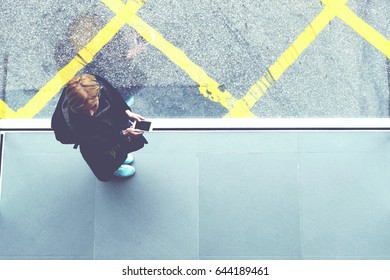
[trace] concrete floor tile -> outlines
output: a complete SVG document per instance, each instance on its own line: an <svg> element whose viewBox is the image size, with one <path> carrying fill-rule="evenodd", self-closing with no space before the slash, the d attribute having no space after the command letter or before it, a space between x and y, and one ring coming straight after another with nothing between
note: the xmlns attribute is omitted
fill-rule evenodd
<svg viewBox="0 0 390 280"><path fill-rule="evenodd" d="M115 180L108 183L101 183L97 186L95 240L95 257L99 259L112 258L139 259L198 259L198 199L197 176L197 159L195 155L175 154L165 155L141 153L135 153L135 160L133 165L137 170L135 176L129 179Z"/></svg>
<svg viewBox="0 0 390 280"><path fill-rule="evenodd" d="M0 258L5 259L67 259L93 258L93 244L94 198L95 178L88 173L81 158L74 154L12 154L13 150L6 146L3 171L2 192L0 212Z"/></svg>
<svg viewBox="0 0 390 280"><path fill-rule="evenodd" d="M301 155L300 171L301 175L302 195L302 248L304 257L330 258L359 258L368 259L382 257L390 257L390 222L388 218L390 211L390 194L388 186L390 179L389 171L390 165L390 158L388 154L378 153L326 153L322 154L305 154Z"/></svg>
<svg viewBox="0 0 390 280"><path fill-rule="evenodd" d="M283 256L287 259L301 255L300 248L300 223L297 154L273 153L233 154L229 153L213 154L205 153L200 155L199 163L200 205L200 258L214 257L223 259Z"/></svg>

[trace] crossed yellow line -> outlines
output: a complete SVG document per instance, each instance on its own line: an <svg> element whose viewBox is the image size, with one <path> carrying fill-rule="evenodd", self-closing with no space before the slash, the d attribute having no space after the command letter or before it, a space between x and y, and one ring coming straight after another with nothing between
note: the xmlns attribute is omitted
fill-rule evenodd
<svg viewBox="0 0 390 280"><path fill-rule="evenodd" d="M292 44L253 86L249 90L239 101L217 82L210 77L203 69L190 60L186 54L169 42L160 34L135 14L146 2L141 0L130 0L125 4L120 0L101 0L116 14L79 53L48 82L26 105L15 112L4 101L0 99L0 118L31 118L41 111L50 100L60 91L62 87L84 67L88 64L102 47L110 41L113 37L126 23L133 27L144 39L163 53L174 63L187 73L191 79L197 83L201 94L214 102L218 102L230 112L224 117L255 117L255 115L250 111L267 91L299 57L304 50L309 46L323 29L337 16L381 52L390 59L390 41L356 15L346 6L347 0L321 0L325 6L320 13L298 37Z"/></svg>
<svg viewBox="0 0 390 280"><path fill-rule="evenodd" d="M118 6L120 7L120 11L109 21L105 27L101 29L93 39L64 67L43 87L36 94L26 105L15 112L7 106L3 100L0 100L0 118L31 118L41 111L50 100L60 91L62 87L84 67L91 62L93 58L101 48L110 41L125 23L122 19L134 15L141 8L144 3L141 1L131 0L125 5L120 1L101 0L103 3Z"/></svg>

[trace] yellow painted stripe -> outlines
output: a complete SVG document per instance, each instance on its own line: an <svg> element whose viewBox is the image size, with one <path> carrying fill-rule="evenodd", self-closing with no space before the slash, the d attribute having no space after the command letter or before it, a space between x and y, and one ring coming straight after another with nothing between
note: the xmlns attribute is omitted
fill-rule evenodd
<svg viewBox="0 0 390 280"><path fill-rule="evenodd" d="M199 89L202 94L214 102L218 102L229 111L228 117L254 117L255 115L250 111L255 104L266 92L298 58L303 51L308 47L317 36L336 15L374 46L390 58L390 42L373 28L358 17L345 5L348 0L321 0L327 6L320 14L304 31L297 39L268 70L264 76L254 85L242 99L238 100L225 90L200 67L191 61L186 54L163 38L159 33L134 14L146 3L141 0L129 0L126 5L119 0L102 0L116 15L78 54L71 62L58 72L56 76L45 85L23 108L19 109L16 113L0 100L0 118L30 118L37 114L60 90L73 76L92 60L95 55L105 44L109 42L126 21L152 45L161 51L173 62L181 68L199 85Z"/></svg>
<svg viewBox="0 0 390 280"><path fill-rule="evenodd" d="M309 25L298 37L294 42L282 55L279 60L270 67L269 71L275 81L279 79L285 71L288 68L295 62L302 53L314 40L318 35L329 23L335 16L334 12L328 8L324 8L324 9Z"/></svg>
<svg viewBox="0 0 390 280"><path fill-rule="evenodd" d="M279 59L279 60L270 67L265 75L254 85L250 89L246 95L236 103L241 107L246 105L250 110L266 92L282 75L297 59L302 52L308 47L317 36L335 16L338 16L349 25L364 38L388 57L390 59L390 42L373 28L358 17L347 7L345 5L347 1L345 0L325 0L321 1L327 6L325 8L320 14L305 30L289 48L285 52ZM234 111L233 109L227 116L231 116Z"/></svg>
<svg viewBox="0 0 390 280"><path fill-rule="evenodd" d="M0 99L0 119L13 118L17 117L15 111L8 107L8 106L4 101Z"/></svg>
<svg viewBox="0 0 390 280"><path fill-rule="evenodd" d="M388 40L381 34L355 14L347 7L341 11L337 16L353 29L366 40L390 59L390 41Z"/></svg>
<svg viewBox="0 0 390 280"><path fill-rule="evenodd" d="M121 4L121 9L115 17L107 23L87 45L64 67L44 86L36 94L25 106L19 109L14 117L21 118L31 118L41 111L48 102L60 91L63 86L91 61L104 45L108 43L125 23L122 19L126 16L134 15L143 4L143 2L132 0L125 5ZM109 0L102 0L103 3L112 2Z"/></svg>
<svg viewBox="0 0 390 280"><path fill-rule="evenodd" d="M192 62L184 52L166 40L161 34L146 23L136 15L135 16L122 18L131 26L147 41L152 45L158 49L185 72L189 75L189 77L199 85L199 89L203 96L215 102L219 103L228 110L231 110L237 101L238 100L226 90L221 90L220 84L214 80L199 66ZM242 108L236 108L237 116L246 117L255 117L255 115L243 106ZM114 13L118 13L121 9L118 6L114 7L107 3L108 7L113 10ZM117 0L113 1L114 3L118 2Z"/></svg>
<svg viewBox="0 0 390 280"><path fill-rule="evenodd" d="M337 0L322 0L322 2L330 8L334 10L338 17L353 29L361 36L376 48L384 54L390 59L390 41L387 39L375 29L359 17L345 5L346 0L341 1Z"/></svg>
<svg viewBox="0 0 390 280"><path fill-rule="evenodd" d="M334 14L336 14L337 15L340 11L346 7L346 2L347 4L348 0L321 0L327 7L333 10Z"/></svg>
<svg viewBox="0 0 390 280"><path fill-rule="evenodd" d="M297 38L293 43L281 56L268 70L262 78L252 86L243 98L236 103L237 108L247 107L250 110L267 91L299 57L304 50L311 44L318 35L328 24L335 16L335 11L326 7L321 12ZM236 116L235 107L226 117Z"/></svg>
<svg viewBox="0 0 390 280"><path fill-rule="evenodd" d="M163 53L174 63L180 67L183 71L187 73L189 77L199 85L199 90L204 97L208 98L214 102L218 102L219 103L228 110L232 109L237 99L233 96L225 89L221 90L220 84L213 79L199 66L190 60L184 52L170 43L160 34L136 15L127 21L143 38ZM249 111L248 109L242 108L239 113L243 116L250 117L254 117L254 114Z"/></svg>

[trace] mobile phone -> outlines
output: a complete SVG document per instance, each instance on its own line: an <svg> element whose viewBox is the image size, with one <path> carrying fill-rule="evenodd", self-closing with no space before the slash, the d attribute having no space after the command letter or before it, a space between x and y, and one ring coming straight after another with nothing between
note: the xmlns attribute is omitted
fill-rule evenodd
<svg viewBox="0 0 390 280"><path fill-rule="evenodd" d="M134 123L134 127L135 129L139 129L145 131L150 131L151 129L151 122L147 121L135 121Z"/></svg>

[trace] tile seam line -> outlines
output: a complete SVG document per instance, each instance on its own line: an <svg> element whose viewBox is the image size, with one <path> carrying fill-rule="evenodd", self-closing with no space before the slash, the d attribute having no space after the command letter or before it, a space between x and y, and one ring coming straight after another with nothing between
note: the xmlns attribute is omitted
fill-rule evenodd
<svg viewBox="0 0 390 280"><path fill-rule="evenodd" d="M93 224L93 245L92 243L93 249L92 256L93 260L96 260L96 225L97 221L96 216L96 202L97 184L97 179L95 179L94 188L94 205L93 214L94 212L93 219L94 223Z"/></svg>
<svg viewBox="0 0 390 280"><path fill-rule="evenodd" d="M198 242L198 253L197 258L200 259L201 252L200 243L201 238L200 225L200 181L199 176L200 178L199 158L199 154L197 151L196 155L197 161L197 177L198 201L198 215L197 220L198 226L197 224L198 230L198 238L197 236ZM200 137L196 138L199 139L199 138Z"/></svg>
<svg viewBox="0 0 390 280"><path fill-rule="evenodd" d="M4 132L0 131L0 167L0 214L1 212L1 206L2 192L3 174L4 156L4 148L5 144L4 142L6 137Z"/></svg>
<svg viewBox="0 0 390 280"><path fill-rule="evenodd" d="M300 248L300 252L301 258L303 255L303 215L302 196L302 189L301 170L301 156L300 145L300 141L299 139L300 135L297 135L298 149L297 154L298 158L297 162L298 184L298 197L299 217L299 221L300 233L299 238Z"/></svg>

